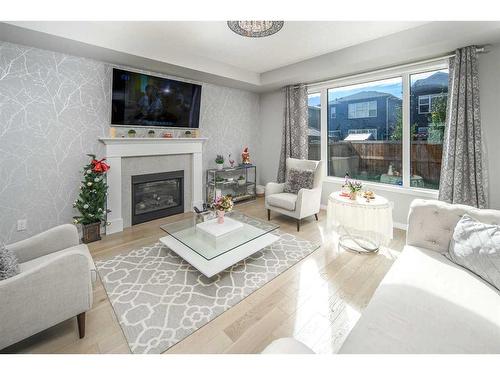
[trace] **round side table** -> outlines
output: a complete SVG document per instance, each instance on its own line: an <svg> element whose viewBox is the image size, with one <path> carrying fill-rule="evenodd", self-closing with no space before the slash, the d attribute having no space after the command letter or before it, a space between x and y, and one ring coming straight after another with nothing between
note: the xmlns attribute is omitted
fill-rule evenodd
<svg viewBox="0 0 500 375"><path fill-rule="evenodd" d="M365 198L359 197L355 200L345 197L339 192L334 192L328 197L327 220L327 228L333 228L340 232L341 230L346 233L339 237L339 244L346 249L360 253L372 253L377 252L381 244L387 244L393 237L392 203L388 201L385 197L378 195L373 199L367 202Z"/></svg>

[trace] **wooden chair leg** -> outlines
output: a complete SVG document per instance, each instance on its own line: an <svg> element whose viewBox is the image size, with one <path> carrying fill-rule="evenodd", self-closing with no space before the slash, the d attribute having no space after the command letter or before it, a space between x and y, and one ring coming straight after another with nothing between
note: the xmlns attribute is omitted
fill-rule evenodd
<svg viewBox="0 0 500 375"><path fill-rule="evenodd" d="M77 315L78 328L79 332L79 337L80 339L84 338L85 334L86 313L84 312Z"/></svg>
<svg viewBox="0 0 500 375"><path fill-rule="evenodd" d="M297 231L300 231L300 219L297 219Z"/></svg>
<svg viewBox="0 0 500 375"><path fill-rule="evenodd" d="M318 221L318 214L314 214L316 221Z"/></svg>
<svg viewBox="0 0 500 375"><path fill-rule="evenodd" d="M268 221L270 221L271 211L272 210L268 209L267 212Z"/></svg>

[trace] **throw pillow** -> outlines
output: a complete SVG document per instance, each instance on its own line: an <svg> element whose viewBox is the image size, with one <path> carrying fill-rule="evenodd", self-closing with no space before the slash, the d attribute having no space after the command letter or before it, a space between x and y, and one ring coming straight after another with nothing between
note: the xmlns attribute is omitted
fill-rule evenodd
<svg viewBox="0 0 500 375"><path fill-rule="evenodd" d="M289 168L287 175L287 179L284 188L284 192L290 193L297 194L300 189L304 188L309 189L313 189L314 175L314 170L301 169Z"/></svg>
<svg viewBox="0 0 500 375"><path fill-rule="evenodd" d="M17 258L13 251L7 249L4 245L0 243L0 280L6 279L16 275L19 273L19 267Z"/></svg>
<svg viewBox="0 0 500 375"><path fill-rule="evenodd" d="M500 290L500 226L496 225L482 223L474 219L468 215L464 215L455 227L452 240L450 243L448 254L445 254L448 259L457 264L469 270L480 277L487 282Z"/></svg>

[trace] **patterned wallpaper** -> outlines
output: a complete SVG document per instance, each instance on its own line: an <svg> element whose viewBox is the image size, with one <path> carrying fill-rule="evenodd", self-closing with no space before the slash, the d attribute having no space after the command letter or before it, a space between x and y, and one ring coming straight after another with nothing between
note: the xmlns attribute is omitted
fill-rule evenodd
<svg viewBox="0 0 500 375"><path fill-rule="evenodd" d="M95 153L101 157L104 149L97 139L108 134L110 111L110 67L104 63L54 52L7 43L0 41L0 240L8 243L28 237L56 225L69 222L75 213L71 205L76 196L80 178L79 170L87 160L86 153ZM242 147L248 145L255 156L258 144L259 96L254 93L203 83L200 133L209 139L204 148L204 168L212 167L216 153L232 153L239 158ZM27 231L16 232L17 219L28 219Z"/></svg>

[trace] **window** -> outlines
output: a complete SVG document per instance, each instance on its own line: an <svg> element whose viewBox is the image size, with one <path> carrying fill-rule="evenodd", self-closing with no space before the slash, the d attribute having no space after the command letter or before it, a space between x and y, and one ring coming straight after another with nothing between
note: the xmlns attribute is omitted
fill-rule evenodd
<svg viewBox="0 0 500 375"><path fill-rule="evenodd" d="M353 119L373 117L377 117L377 101L370 101L368 102L360 102L356 103L348 104L348 118Z"/></svg>
<svg viewBox="0 0 500 375"><path fill-rule="evenodd" d="M361 180L394 184L402 183L401 171L402 165L402 155L401 138L394 136L400 118L402 95L402 78L390 79L364 83L356 85L342 86L328 90L328 103L335 103L338 110L337 118L328 120L328 134L337 134L336 138L329 136L327 153L328 157L328 176L344 177L347 172L352 178ZM380 103L381 110L377 111L377 103ZM340 115L346 112L346 116Z"/></svg>
<svg viewBox="0 0 500 375"><path fill-rule="evenodd" d="M320 97L320 93L310 93L308 96L308 159L313 160L321 160L321 145L320 128L321 108Z"/></svg>
<svg viewBox="0 0 500 375"><path fill-rule="evenodd" d="M446 120L446 110L448 90L448 76L447 61L443 60L393 68L349 78L344 78L315 85L310 88L314 105L320 111L327 111L324 118L319 114L317 118L320 123L313 126L320 131L320 138L313 140L327 149L322 152L318 149L313 150L311 136L309 150L316 160L323 156L328 176L343 178L347 172L354 179L409 188L438 189L441 169L442 145ZM328 138L321 144L321 126L327 126L324 135ZM326 97L325 103L324 108L319 106L322 97ZM321 118L325 119L328 123L321 125Z"/></svg>
<svg viewBox="0 0 500 375"><path fill-rule="evenodd" d="M431 113L431 110L434 102L441 100L447 100L447 94L443 93L438 93L440 94L420 95L418 98L418 113L421 114L427 114ZM428 89L432 89L432 87Z"/></svg>
<svg viewBox="0 0 500 375"><path fill-rule="evenodd" d="M410 137L411 146L410 161L410 187L438 189L440 176L443 138L446 118L448 85L448 69L440 69L410 75ZM418 98L413 101L411 98Z"/></svg>

